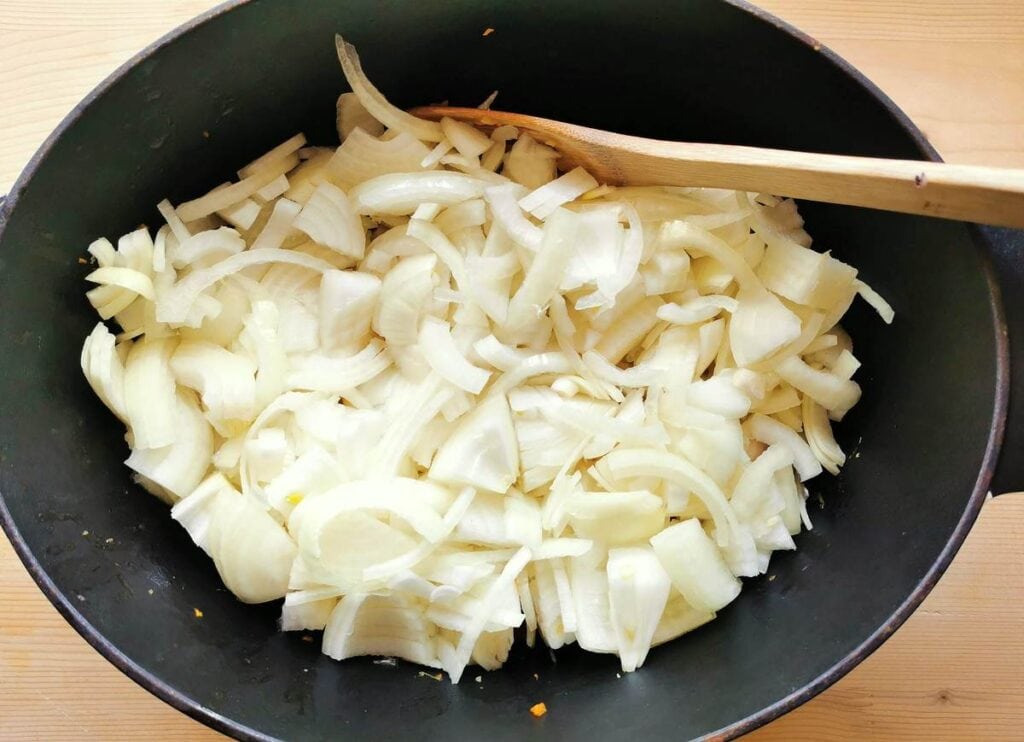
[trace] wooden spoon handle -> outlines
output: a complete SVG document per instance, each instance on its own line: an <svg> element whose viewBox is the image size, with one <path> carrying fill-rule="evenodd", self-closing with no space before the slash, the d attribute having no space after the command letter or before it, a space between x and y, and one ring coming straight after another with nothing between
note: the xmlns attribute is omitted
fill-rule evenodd
<svg viewBox="0 0 1024 742"><path fill-rule="evenodd" d="M1024 227L1024 170L915 161L809 153L739 146L660 141L612 133L519 114L427 106L413 112L431 119L446 115L472 123L487 125L510 124L526 130L540 140L560 150L567 159L588 169L598 180L614 184L696 186L771 193L780 196L1006 226Z"/></svg>
<svg viewBox="0 0 1024 742"><path fill-rule="evenodd" d="M625 180L638 182L642 178L654 184L682 184L766 192L781 196L1006 226L1024 227L1024 171L1009 169L928 162L807 153L734 146L663 142L630 138L614 161Z"/></svg>

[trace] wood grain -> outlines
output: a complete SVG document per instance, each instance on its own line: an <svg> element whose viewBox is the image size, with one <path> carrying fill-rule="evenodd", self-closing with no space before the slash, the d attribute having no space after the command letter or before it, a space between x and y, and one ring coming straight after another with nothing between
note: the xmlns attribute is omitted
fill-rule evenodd
<svg viewBox="0 0 1024 742"><path fill-rule="evenodd" d="M751 736L767 740L876 739L1022 739L1024 731L1024 493L989 501L954 564L924 605L878 652L820 697ZM963 163L1024 166L1024 4L1014 0L760 0L760 4L798 26L858 65L920 124L946 159ZM112 740L137 738L143 732L164 740L200 740L220 737L152 697L118 672L74 633L35 587L5 540L0 543L0 739ZM72 106L121 62L170 29L214 4L207 0L0 0L0 193L6 191L38 145Z"/></svg>
<svg viewBox="0 0 1024 742"><path fill-rule="evenodd" d="M160 739L198 740L223 738L158 700L112 666L97 653L70 627L36 587L5 538L0 539L0 740L107 740L134 738L141 729Z"/></svg>
<svg viewBox="0 0 1024 742"><path fill-rule="evenodd" d="M1024 534L1024 492L989 500L956 559L931 595L891 639L840 682L809 703L750 736L754 739L792 742L828 739L889 740L901 738L940 740L1022 740L1024 725Z"/></svg>
<svg viewBox="0 0 1024 742"><path fill-rule="evenodd" d="M1013 0L756 0L756 4L774 13L821 41L860 69L910 115L945 159L953 162L1024 167L1024 3Z"/></svg>
<svg viewBox="0 0 1024 742"><path fill-rule="evenodd" d="M513 126L561 152L560 165L583 167L600 182L615 185L686 185L748 191L764 191L780 196L1020 228L1024 227L1024 169L846 156L718 144L662 141L604 131L516 112L442 106L422 106L411 111L418 116L438 121L446 117L481 127Z"/></svg>

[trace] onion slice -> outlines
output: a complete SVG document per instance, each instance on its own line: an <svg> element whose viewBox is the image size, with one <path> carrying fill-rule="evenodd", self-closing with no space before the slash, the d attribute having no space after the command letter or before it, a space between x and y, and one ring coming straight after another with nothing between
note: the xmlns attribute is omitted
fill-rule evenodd
<svg viewBox="0 0 1024 742"><path fill-rule="evenodd" d="M392 105L368 79L363 71L359 57L354 47L337 34L335 38L337 54L346 78L359 101L371 116L389 128L408 133L419 139L432 142L440 142L444 135L440 124L415 117Z"/></svg>

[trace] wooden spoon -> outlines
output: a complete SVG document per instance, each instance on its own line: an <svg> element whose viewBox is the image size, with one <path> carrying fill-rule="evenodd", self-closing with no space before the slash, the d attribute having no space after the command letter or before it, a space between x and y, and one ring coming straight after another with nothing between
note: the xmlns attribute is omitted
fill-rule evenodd
<svg viewBox="0 0 1024 742"><path fill-rule="evenodd" d="M1015 227L1024 227L1024 169L1014 169L798 152L741 146L662 141L614 133L521 114L471 108L430 106L413 109L412 114L437 121L445 116L484 128L511 124L560 151L567 166L581 165L601 182L616 185L666 185L725 188L768 193L802 199Z"/></svg>

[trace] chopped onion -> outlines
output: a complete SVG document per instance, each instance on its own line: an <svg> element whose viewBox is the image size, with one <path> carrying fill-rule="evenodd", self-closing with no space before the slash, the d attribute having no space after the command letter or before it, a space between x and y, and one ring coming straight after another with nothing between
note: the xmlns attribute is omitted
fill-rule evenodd
<svg viewBox="0 0 1024 742"><path fill-rule="evenodd" d="M170 365L170 358L176 343L172 339L145 340L132 344L125 362L124 385L124 397L125 411L130 424L134 448L148 449L161 448L174 444L178 435L177 417L179 405L175 390L175 382Z"/></svg>
<svg viewBox="0 0 1024 742"><path fill-rule="evenodd" d="M416 344L419 336L419 319L428 301L432 298L436 279L434 271L438 259L432 254L406 258L400 261L386 275L381 286L379 299L372 322L373 329L386 340L393 349Z"/></svg>
<svg viewBox="0 0 1024 742"><path fill-rule="evenodd" d="M367 81L354 50L338 36L336 49L352 91L337 98L338 148L316 147L297 134L238 171L238 178L176 208L165 200L156 206L166 224L91 243L88 301L119 329L95 325L81 349L81 371L98 398L126 425L133 479L172 508L171 514L212 559L226 588L246 603L283 599L281 630L324 630L323 653L335 658L382 654L445 670L456 683L471 663L492 670L506 661L520 625L531 647L539 636L551 650L577 641L584 650L617 654L624 672L638 670L651 648L708 622L741 591L740 578L764 574L774 551L794 549L800 528L810 529L804 482L847 461L831 429L861 396L852 341L838 324L858 293L889 323L893 309L857 276L857 269L813 248L794 200L718 189L601 185L582 168L559 171L560 153L511 126L484 131L454 119L423 121L393 106Z"/></svg>
<svg viewBox="0 0 1024 742"><path fill-rule="evenodd" d="M569 259L571 245L575 239L579 224L578 216L566 210L560 209L553 213L546 223L543 239L539 245L537 255L526 274L521 285L510 301L506 326L518 329L535 320L541 315L561 281L562 273Z"/></svg>
<svg viewBox="0 0 1024 742"><path fill-rule="evenodd" d="M540 219L544 219L551 215L558 207L576 199L588 191L598 186L597 181L581 167L577 167L564 175L536 189L519 200L519 207Z"/></svg>
<svg viewBox="0 0 1024 742"><path fill-rule="evenodd" d="M532 190L538 188L555 179L558 153L549 147L539 143L528 134L523 134L516 139L505 160L504 174L512 180Z"/></svg>
<svg viewBox="0 0 1024 742"><path fill-rule="evenodd" d="M263 204L267 202L272 201L285 194L289 189L291 185L287 176L282 174L265 186L257 191L254 197L257 204Z"/></svg>
<svg viewBox="0 0 1024 742"><path fill-rule="evenodd" d="M513 183L499 186L492 186L486 189L485 196L492 210L495 220L508 234L514 241L523 246L534 250L539 249L543 236L543 231L527 219L517 201L517 194L521 193L521 188Z"/></svg>
<svg viewBox="0 0 1024 742"><path fill-rule="evenodd" d="M331 613L324 630L322 650L326 655L338 660L356 656L377 655L396 657L430 667L440 667L428 629L428 624L424 617L409 600L398 595L386 596L351 593L342 598Z"/></svg>
<svg viewBox="0 0 1024 742"><path fill-rule="evenodd" d="M332 271L324 274L321 280L319 298L319 318L320 346L325 349L354 347L366 340L369 334L373 315L381 289L382 281L371 274L353 271Z"/></svg>
<svg viewBox="0 0 1024 742"><path fill-rule="evenodd" d="M801 331L800 319L782 304L780 300L768 292L755 289L741 292L737 298L737 305L729 324L729 338L731 351L739 366L749 366L765 358L799 336Z"/></svg>
<svg viewBox="0 0 1024 742"><path fill-rule="evenodd" d="M696 609L687 602L680 592L673 591L668 600L658 625L651 640L652 647L657 646L680 636L701 626L715 618L715 612Z"/></svg>
<svg viewBox="0 0 1024 742"><path fill-rule="evenodd" d="M834 420L841 420L844 415L859 400L861 392L859 385L852 381L821 370L813 369L799 358L791 357L779 363L775 370L780 377L824 407Z"/></svg>
<svg viewBox="0 0 1024 742"><path fill-rule="evenodd" d="M647 491L629 492L594 492L580 493L572 497L565 507L575 533L582 537L613 545L630 544L644 541L662 530L665 524L665 509L660 498Z"/></svg>
<svg viewBox="0 0 1024 742"><path fill-rule="evenodd" d="M336 103L337 130L341 141L347 139L354 129L359 128L373 136L379 136L384 133L385 126L375 119L363 105L355 93L348 92L340 95Z"/></svg>
<svg viewBox="0 0 1024 742"><path fill-rule="evenodd" d="M266 169L273 164L285 159L306 145L306 137L301 133L292 137L269 151L248 165L238 171L239 178L243 179Z"/></svg>
<svg viewBox="0 0 1024 742"><path fill-rule="evenodd" d="M353 355L345 356L311 355L293 362L291 372L286 376L288 388L339 394L360 386L382 373L391 365L392 359L378 340L372 340L366 347Z"/></svg>
<svg viewBox="0 0 1024 742"><path fill-rule="evenodd" d="M491 146L492 142L488 136L472 126L444 116L439 123L444 135L459 152L463 156L472 158L480 156Z"/></svg>
<svg viewBox="0 0 1024 742"><path fill-rule="evenodd" d="M286 198L279 198L274 204L271 214L265 225L252 245L251 250L257 250L267 248L280 248L286 239L302 209L299 204Z"/></svg>
<svg viewBox="0 0 1024 742"><path fill-rule="evenodd" d="M230 208L218 211L216 215L236 228L243 229L250 229L259 217L261 212L261 205L251 198L246 198Z"/></svg>
<svg viewBox="0 0 1024 742"><path fill-rule="evenodd" d="M297 164L297 156L293 156L294 160L286 158L283 165L261 169L237 182L214 190L202 197L179 205L176 211L181 220L188 223L197 220L228 208L251 196Z"/></svg>
<svg viewBox="0 0 1024 742"><path fill-rule="evenodd" d="M225 277L249 267L271 263L284 263L301 266L321 273L333 270L333 266L322 260L298 252L267 248L256 252L251 250L235 255L208 268L195 271L181 280L157 302L157 319L162 322L171 323L183 323L189 318L189 311L204 290Z"/></svg>
<svg viewBox="0 0 1024 742"><path fill-rule="evenodd" d="M752 416L746 424L747 429L751 437L768 445L776 444L785 447L790 453L794 461L794 465L803 482L821 473L821 465L817 460L807 443L798 434L788 427L762 414Z"/></svg>
<svg viewBox="0 0 1024 742"><path fill-rule="evenodd" d="M221 475L215 475L172 508L172 516L186 528L194 541L210 555L225 585L244 603L261 603L283 597L287 590L290 567L296 555L295 545L283 527L255 502L234 490Z"/></svg>
<svg viewBox="0 0 1024 742"><path fill-rule="evenodd" d="M655 553L673 583L690 605L697 609L712 612L719 610L729 603L739 594L741 587L740 583L729 569L713 540L707 536L697 519L690 519L672 525L650 539Z"/></svg>
<svg viewBox="0 0 1024 742"><path fill-rule="evenodd" d="M380 139L357 127L348 134L342 145L325 163L325 168L334 182L347 189L373 178L388 174L420 171L422 162L429 154L429 149L418 139L404 132L390 139Z"/></svg>
<svg viewBox="0 0 1024 742"><path fill-rule="evenodd" d="M250 420L256 416L255 402L256 384L255 378L256 366L249 358L231 352L211 343L193 341L181 343L170 358L170 366L179 384L196 390L200 394L204 405L213 420Z"/></svg>
<svg viewBox="0 0 1024 742"><path fill-rule="evenodd" d="M103 267L95 270L86 276L85 280L105 286L116 286L143 297L151 301L155 301L155 295L152 283L148 276L135 270L121 267Z"/></svg>
<svg viewBox="0 0 1024 742"><path fill-rule="evenodd" d="M481 226L487 223L486 210L484 200L474 199L447 208L436 218L435 223L440 230L450 236L462 229L477 226Z"/></svg>
<svg viewBox="0 0 1024 742"><path fill-rule="evenodd" d="M144 479L143 485L170 504L188 495L195 489L206 474L213 451L213 432L195 401L188 392L179 392L176 421L179 434L175 442L162 448L135 448L124 463Z"/></svg>
<svg viewBox="0 0 1024 742"><path fill-rule="evenodd" d="M607 568L610 616L623 671L632 672L639 668L645 660L668 598L671 585L670 579L653 550L648 547L612 548L608 553Z"/></svg>
<svg viewBox="0 0 1024 742"><path fill-rule="evenodd" d="M323 183L316 188L294 222L294 226L308 235L316 241L344 255L359 259L364 256L366 235L358 216L343 191L328 183Z"/></svg>
<svg viewBox="0 0 1024 742"><path fill-rule="evenodd" d="M489 379L491 373L470 364L460 352L452 337L449 325L445 322L432 317L426 317L422 323L419 335L419 343L428 364L443 378L457 386L473 394L479 394Z"/></svg>
<svg viewBox="0 0 1024 742"><path fill-rule="evenodd" d="M349 193L351 203L358 213L372 215L411 215L424 201L449 206L482 196L484 192L484 182L458 172L429 172L382 175L356 185Z"/></svg>
<svg viewBox="0 0 1024 742"><path fill-rule="evenodd" d="M170 202L166 198L157 205L157 209L164 218L178 242L183 242L188 239L191 235L190 231L179 216Z"/></svg>
<svg viewBox="0 0 1024 742"><path fill-rule="evenodd" d="M441 126L437 123L418 118L407 113L389 103L376 87L371 84L362 69L359 57L354 47L340 36L336 35L336 49L345 77L359 101L370 115L388 128L412 135L421 140L436 142L444 138Z"/></svg>
<svg viewBox="0 0 1024 742"><path fill-rule="evenodd" d="M605 556L603 550L594 550L571 560L569 571L575 611L577 617L576 640L583 649L593 652L610 653L618 651L618 643L611 617L608 576L605 566L600 563Z"/></svg>
<svg viewBox="0 0 1024 742"><path fill-rule="evenodd" d="M103 323L98 323L87 338L83 346L81 357L81 367L90 386L103 403L124 423L129 423L125 395L125 372L123 363L115 348L115 339Z"/></svg>
<svg viewBox="0 0 1024 742"><path fill-rule="evenodd" d="M471 656L473 647L483 630L489 615L502 590L513 585L516 578L530 560L532 554L528 548L522 547L506 564L499 576L490 587L482 600L482 604L463 633L456 648L455 655L448 669L453 684L458 682Z"/></svg>
<svg viewBox="0 0 1024 742"><path fill-rule="evenodd" d="M219 255L225 257L239 253L246 249L246 243L235 229L222 227L215 230L209 230L197 233L180 242L169 252L168 259L175 268L179 268L206 261Z"/></svg>
<svg viewBox="0 0 1024 742"><path fill-rule="evenodd" d="M889 303L879 294L864 282L858 280L853 283L859 295L873 307L886 324L891 324L895 316L895 312Z"/></svg>
<svg viewBox="0 0 1024 742"><path fill-rule="evenodd" d="M657 317L673 324L682 325L699 324L715 317L723 310L734 312L738 309L738 300L725 296L707 295L694 298L689 300L684 304L669 303L658 307Z"/></svg>

